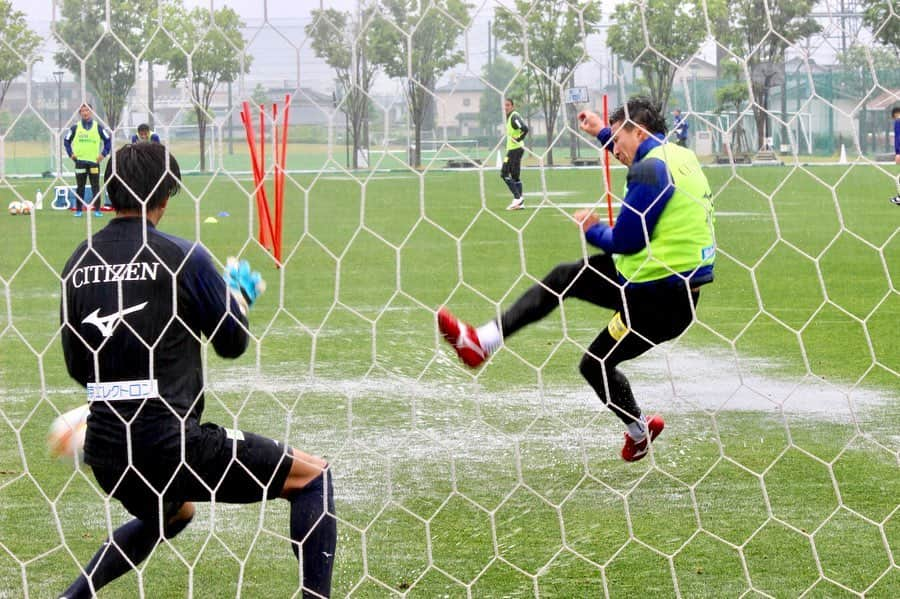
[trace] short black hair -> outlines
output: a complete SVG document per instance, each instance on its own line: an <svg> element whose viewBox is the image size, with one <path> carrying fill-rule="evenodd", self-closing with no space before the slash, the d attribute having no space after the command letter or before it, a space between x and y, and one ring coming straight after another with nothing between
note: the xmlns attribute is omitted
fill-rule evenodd
<svg viewBox="0 0 900 599"><path fill-rule="evenodd" d="M896 118L900 117L900 106L897 106L892 109L892 118Z"/></svg>
<svg viewBox="0 0 900 599"><path fill-rule="evenodd" d="M105 171L106 190L111 203L116 211L131 210L140 210L145 203L148 212L161 205L166 199L176 195L180 187L181 175L180 168L177 161L162 144L135 143L126 145L116 151L112 159L107 163Z"/></svg>
<svg viewBox="0 0 900 599"><path fill-rule="evenodd" d="M509 97L507 97L506 96L505 101L508 101L511 105L515 106L515 102L513 98Z"/></svg>
<svg viewBox="0 0 900 599"><path fill-rule="evenodd" d="M628 129L638 126L653 134L665 134L668 130L661 106L644 96L636 96L631 98L623 105L614 110L609 119L611 125L622 122Z"/></svg>
<svg viewBox="0 0 900 599"><path fill-rule="evenodd" d="M149 133L150 129L149 125L145 123L138 124L137 131L139 133L145 132Z"/></svg>

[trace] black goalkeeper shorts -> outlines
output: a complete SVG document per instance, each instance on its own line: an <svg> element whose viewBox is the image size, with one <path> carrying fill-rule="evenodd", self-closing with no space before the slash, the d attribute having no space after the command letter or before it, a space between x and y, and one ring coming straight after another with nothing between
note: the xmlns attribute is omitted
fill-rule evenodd
<svg viewBox="0 0 900 599"><path fill-rule="evenodd" d="M257 434L222 427L211 423L189 427L186 433L185 460L169 459L164 455L150 463L142 463L129 466L93 465L92 469L99 485L110 495L122 503L127 511L141 520L157 523L160 513L167 519L174 515L184 502L252 503L279 497L291 467L293 451L289 446Z"/></svg>

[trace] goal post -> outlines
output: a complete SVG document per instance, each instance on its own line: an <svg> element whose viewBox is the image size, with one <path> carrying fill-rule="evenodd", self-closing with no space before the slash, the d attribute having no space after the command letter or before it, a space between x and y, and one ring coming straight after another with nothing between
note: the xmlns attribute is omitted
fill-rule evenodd
<svg viewBox="0 0 900 599"><path fill-rule="evenodd" d="M14 0L38 47L0 31L0 63L25 62L0 104L0 195L8 205L43 196L46 208L0 218L0 597L57 597L76 579L109 535L134 517L104 490L88 464L50 456L46 435L57 418L88 402L88 390L71 379L61 348L64 268L75 249L114 222L115 213L76 217L64 206L77 182L64 139L86 101L112 133L112 152L126 146L145 119L182 167L181 187L152 228L209 258L219 272L245 259L267 284L249 311L247 349L235 358L216 355L217 336L230 334L226 320L189 333L200 341L201 419L221 425L232 448L250 431L327 460L332 473L337 532L332 597L817 596L900 596L900 536L898 294L898 179L890 108L900 105L900 79L880 51L893 16L800 1L789 23L778 3L760 3L763 14L719 16L759 40L745 52L708 21L711 3L688 2L669 16L662 5L571 0L469 4L453 0L311 3L183 7L137 3L61 3L47 16ZM639 463L621 461L624 426L580 373L598 335L618 335L629 344L629 305L611 311L578 300L584 289L552 286L559 268L597 277L591 246L574 214L589 208L615 226L648 173L638 167L656 141L602 165L600 141L580 132L571 111L612 112L634 95L663 96L667 134L650 159L674 148L674 109L687 116L690 151L709 146L697 162L710 186L716 258L713 281L691 299L694 321L684 333L619 366L644 414L665 416L666 428ZM293 492L272 491L235 453L224 458L261 502L227 504L222 480L198 482L209 494L182 533L159 542L97 595L116 597L286 597L302 595L309 575L292 550ZM474 327L504 326L504 312L530 288L554 305L539 321L507 337L478 369L464 366L437 327L443 305ZM150 269L155 247L143 240L140 253L123 265L95 265L81 274L121 300L121 314L85 316L110 337L135 329L122 287ZM521 178L525 208L512 211L502 161L507 154L505 97L528 124ZM149 443L140 414L166 409L166 398L144 393L121 419L134 443ZM157 338L140 340L123 359L159 365L180 360ZM192 323L183 291L173 286L161 331ZM251 150L239 123L244 102L268 132ZM755 61L774 50L789 70L770 80ZM121 393L131 378L103 373L91 392ZM83 13L102 25L88 46L75 26ZM188 259L159 269L175 280L196 275ZM760 163L759 141L772 138L776 159ZM686 53L669 43L673 31L698 43ZM638 209L647 239L653 240L653 217ZM290 94L290 121L271 112ZM107 344L81 357L99 365ZM162 483L153 498L164 506L168 487ZM192 471L188 446L177 464ZM202 136L196 106L209 114Z"/></svg>

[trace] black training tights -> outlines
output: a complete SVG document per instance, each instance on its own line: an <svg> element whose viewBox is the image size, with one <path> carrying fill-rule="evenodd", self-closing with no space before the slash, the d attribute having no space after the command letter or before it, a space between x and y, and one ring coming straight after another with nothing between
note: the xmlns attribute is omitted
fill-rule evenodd
<svg viewBox="0 0 900 599"><path fill-rule="evenodd" d="M626 377L617 367L621 362L637 357L656 345L679 336L692 322L699 292L690 290L685 281L679 279L674 282L621 287L612 258L605 254L598 254L581 261L559 264L540 282L532 286L501 315L500 326L505 339L525 326L546 317L566 299L572 297L616 311L613 318L594 340L580 362L579 371L604 402L626 425L640 417L641 413Z"/></svg>

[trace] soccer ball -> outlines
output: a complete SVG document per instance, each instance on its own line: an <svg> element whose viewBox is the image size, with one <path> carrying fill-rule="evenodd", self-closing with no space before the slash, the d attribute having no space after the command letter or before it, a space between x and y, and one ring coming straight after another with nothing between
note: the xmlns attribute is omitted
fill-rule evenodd
<svg viewBox="0 0 900 599"><path fill-rule="evenodd" d="M31 214L34 209L34 204L30 201L26 200L21 203L21 207L20 214L27 215Z"/></svg>
<svg viewBox="0 0 900 599"><path fill-rule="evenodd" d="M80 461L82 459L89 408L89 404L85 404L60 415L53 422L48 433L47 442L50 453L55 457L64 458L73 458L77 455Z"/></svg>
<svg viewBox="0 0 900 599"><path fill-rule="evenodd" d="M23 204L18 201L11 201L8 206L8 210L9 214L13 216L21 214L23 210Z"/></svg>

